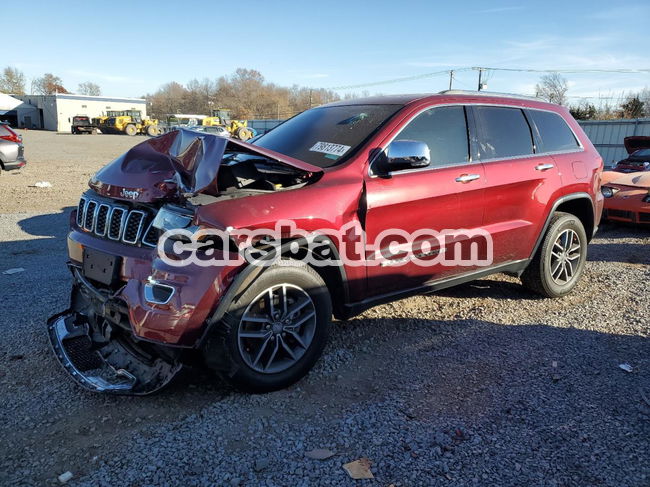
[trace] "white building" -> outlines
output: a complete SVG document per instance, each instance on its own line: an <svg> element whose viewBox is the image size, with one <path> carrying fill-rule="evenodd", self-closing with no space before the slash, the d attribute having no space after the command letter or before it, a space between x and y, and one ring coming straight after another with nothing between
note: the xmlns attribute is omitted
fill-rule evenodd
<svg viewBox="0 0 650 487"><path fill-rule="evenodd" d="M55 94L51 95L29 95L15 96L25 103L16 107L18 127L22 127L51 130L62 132L70 132L72 119L76 115L86 115L91 118L105 115L107 111L140 110L144 119L147 115L147 103L145 99L79 95L73 94Z"/></svg>

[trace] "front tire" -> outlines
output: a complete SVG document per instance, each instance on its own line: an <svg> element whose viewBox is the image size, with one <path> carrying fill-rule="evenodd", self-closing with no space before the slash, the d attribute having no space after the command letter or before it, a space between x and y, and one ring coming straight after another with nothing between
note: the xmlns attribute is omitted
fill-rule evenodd
<svg viewBox="0 0 650 487"><path fill-rule="evenodd" d="M245 289L238 292L221 322L208 341L204 350L206 363L234 386L248 392L269 392L287 387L304 377L319 358L327 341L332 310L330 295L323 280L313 268L296 261L282 261L291 265L274 265L265 270Z"/></svg>
<svg viewBox="0 0 650 487"><path fill-rule="evenodd" d="M533 291L545 297L555 298L564 296L571 292L579 280L585 265L587 254L587 236L582 222L574 215L558 211L552 218L545 236L535 256L522 275L521 279L524 286Z"/></svg>

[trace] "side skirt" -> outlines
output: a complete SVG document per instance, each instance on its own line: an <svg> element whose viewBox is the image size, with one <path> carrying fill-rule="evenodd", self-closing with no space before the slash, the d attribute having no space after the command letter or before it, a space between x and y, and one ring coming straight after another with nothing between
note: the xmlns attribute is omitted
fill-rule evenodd
<svg viewBox="0 0 650 487"><path fill-rule="evenodd" d="M449 278L427 282L420 286L385 294L374 296L358 302L350 303L344 305L345 319L355 316L372 307L415 295L427 293L441 290L468 282L497 273L505 273L518 276L523 272L530 262L530 259L523 259L483 269L477 271L473 271Z"/></svg>

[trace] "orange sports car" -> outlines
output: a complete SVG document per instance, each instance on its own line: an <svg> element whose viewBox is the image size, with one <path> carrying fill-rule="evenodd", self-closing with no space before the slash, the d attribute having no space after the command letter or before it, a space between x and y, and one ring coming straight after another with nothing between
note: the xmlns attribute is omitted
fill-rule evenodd
<svg viewBox="0 0 650 487"><path fill-rule="evenodd" d="M601 190L604 197L604 204L603 219L637 224L650 225L650 171L641 171L624 174L620 172L606 171L602 175L602 183Z"/></svg>

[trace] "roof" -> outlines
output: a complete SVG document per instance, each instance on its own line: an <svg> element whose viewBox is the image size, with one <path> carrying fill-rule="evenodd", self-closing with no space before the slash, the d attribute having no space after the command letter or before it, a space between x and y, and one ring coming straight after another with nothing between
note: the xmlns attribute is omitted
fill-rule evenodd
<svg viewBox="0 0 650 487"><path fill-rule="evenodd" d="M120 102L136 104L145 104L148 102L144 99L140 98L115 97L82 95L74 94L58 94L42 95L21 95L20 98L24 100L43 98L42 99L48 98L74 100L89 101L112 102Z"/></svg>
<svg viewBox="0 0 650 487"><path fill-rule="evenodd" d="M4 93L0 93L0 111L7 111L15 109L19 105L23 103L22 101L9 95Z"/></svg>
<svg viewBox="0 0 650 487"><path fill-rule="evenodd" d="M383 104L406 105L420 100L427 99L433 100L437 98L443 98L456 97L471 98L478 97L486 99L512 99L552 105L539 98L515 94L491 92L462 90L448 90L435 93L390 95L376 96L346 100L342 100L322 106L368 105Z"/></svg>

